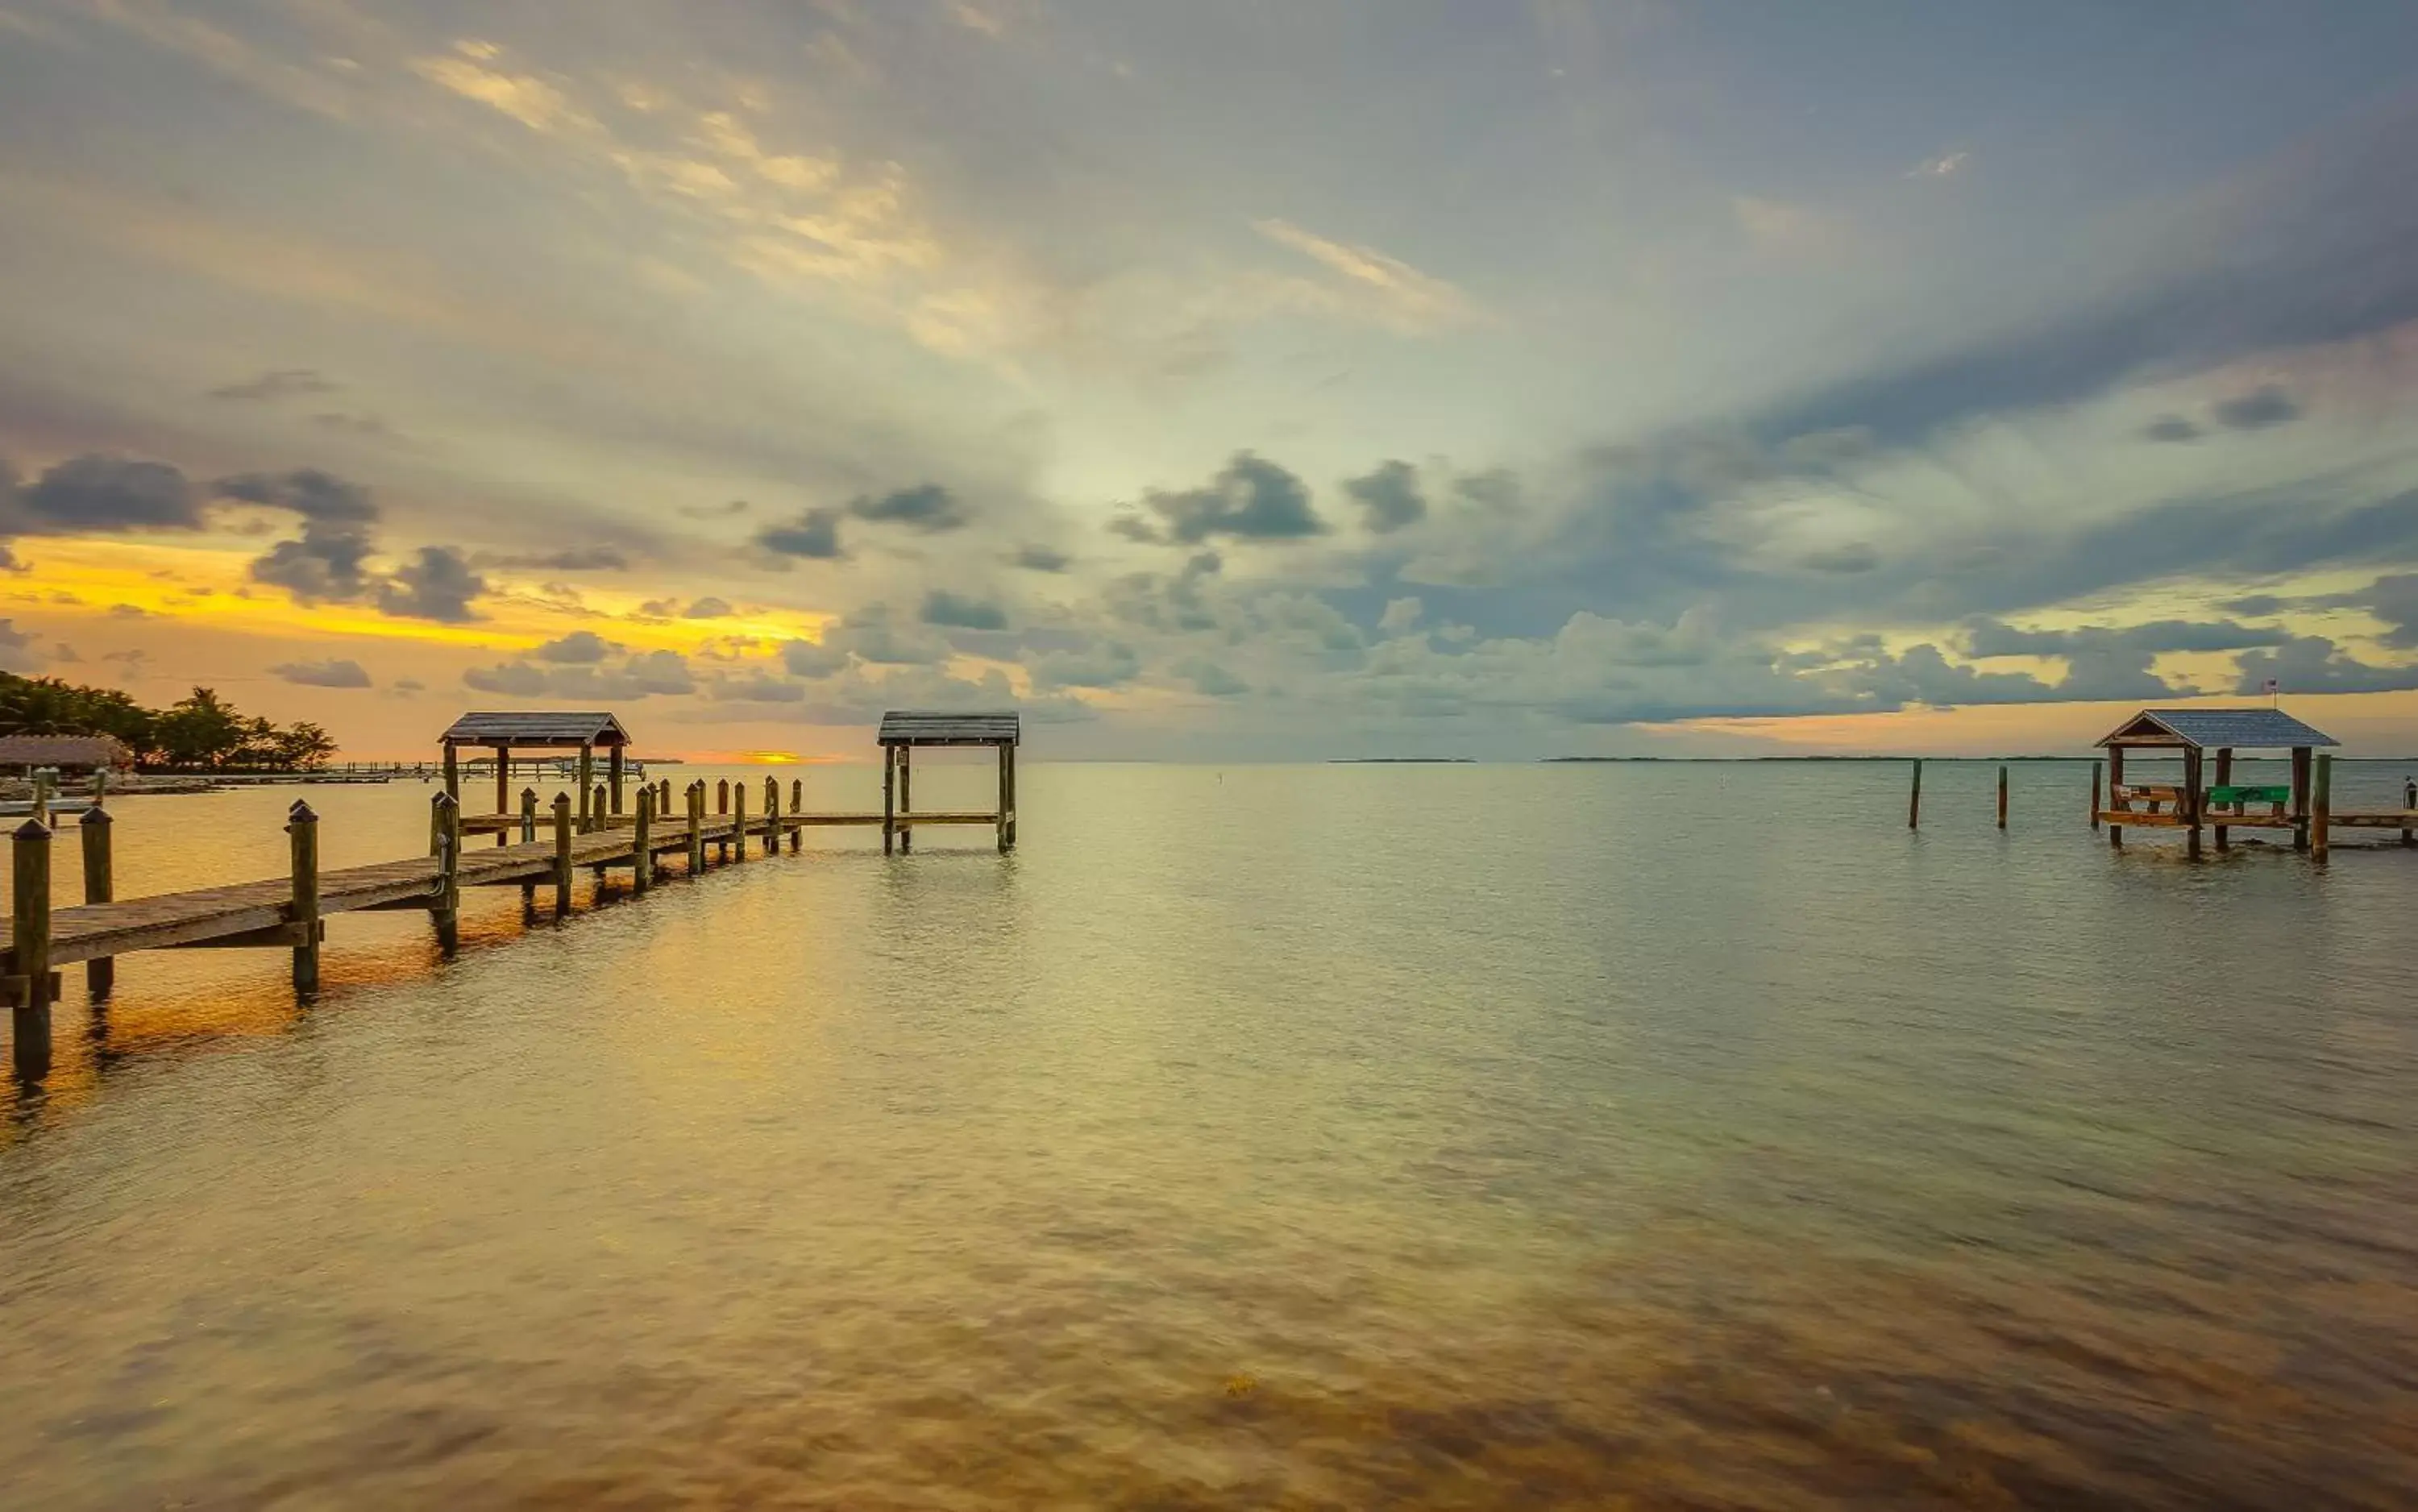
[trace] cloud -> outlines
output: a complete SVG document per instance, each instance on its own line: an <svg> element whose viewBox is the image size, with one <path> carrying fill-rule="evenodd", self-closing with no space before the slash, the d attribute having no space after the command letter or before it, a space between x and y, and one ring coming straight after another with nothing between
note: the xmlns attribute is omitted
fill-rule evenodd
<svg viewBox="0 0 2418 1512"><path fill-rule="evenodd" d="M875 603L862 607L825 630L821 645L832 649L846 651L865 662L884 665L927 665L945 661L951 653L946 642L922 626L900 623L886 603Z"/></svg>
<svg viewBox="0 0 2418 1512"><path fill-rule="evenodd" d="M1416 626L1424 612L1424 603L1414 595L1388 600L1379 620L1379 629L1388 634L1405 634Z"/></svg>
<svg viewBox="0 0 2418 1512"><path fill-rule="evenodd" d="M1193 657L1178 662L1171 670L1200 693L1214 697L1226 698L1248 694L1250 686L1218 664L1204 658Z"/></svg>
<svg viewBox="0 0 2418 1512"><path fill-rule="evenodd" d="M796 520L785 525L769 525L759 529L754 539L760 547L777 556L813 559L834 559L843 555L837 530L839 515L836 511L819 508L806 510Z"/></svg>
<svg viewBox="0 0 2418 1512"><path fill-rule="evenodd" d="M1043 654L1027 664L1033 687L1043 690L1072 688L1112 688L1130 682L1141 673L1140 658L1133 647L1120 642L1103 642L1081 651L1055 651Z"/></svg>
<svg viewBox="0 0 2418 1512"><path fill-rule="evenodd" d="M151 530L196 530L204 525L204 500L180 470L171 465L90 452L55 465L31 483L8 488L13 473L0 466L0 535L49 535Z"/></svg>
<svg viewBox="0 0 2418 1512"><path fill-rule="evenodd" d="M1007 617L1002 607L996 603L961 597L944 590L936 589L926 594L920 616L925 623L938 626L982 631L1004 631L1007 627Z"/></svg>
<svg viewBox="0 0 2418 1512"><path fill-rule="evenodd" d="M539 660L559 664L592 665L604 663L620 649L593 632L582 630L573 632L560 638L542 643L534 653Z"/></svg>
<svg viewBox="0 0 2418 1512"><path fill-rule="evenodd" d="M1389 534L1425 519L1429 506L1418 489L1416 469L1406 462L1387 460L1369 474L1345 481L1343 490L1362 507L1366 527L1373 533Z"/></svg>
<svg viewBox="0 0 2418 1512"><path fill-rule="evenodd" d="M707 596L694 601L682 612L682 618L692 619L722 619L731 617L736 611L727 601L716 597Z"/></svg>
<svg viewBox="0 0 2418 1512"><path fill-rule="evenodd" d="M753 703L803 703L808 694L805 685L761 673L717 680L706 685L707 696L713 700Z"/></svg>
<svg viewBox="0 0 2418 1512"><path fill-rule="evenodd" d="M317 468L303 468L282 473L249 473L222 479L210 485L214 496L293 511L307 521L360 523L375 520L379 512L367 489Z"/></svg>
<svg viewBox="0 0 2418 1512"><path fill-rule="evenodd" d="M266 371L250 380L232 383L208 390L207 397L224 401L272 401L297 396L327 394L337 391L342 388L314 368Z"/></svg>
<svg viewBox="0 0 2418 1512"><path fill-rule="evenodd" d="M1072 564L1072 558L1066 554L1043 545L1028 544L1018 549L1010 559L1013 565L1025 570L1051 573L1064 573Z"/></svg>
<svg viewBox="0 0 2418 1512"><path fill-rule="evenodd" d="M676 512L686 519L708 520L731 517L750 511L752 507L748 500L734 499L719 505L692 505L680 507Z"/></svg>
<svg viewBox="0 0 2418 1512"><path fill-rule="evenodd" d="M2303 412L2301 405L2279 386L2268 385L2251 393L2222 402L2213 406L2212 417L2217 424L2230 430L2242 431L2264 429L2288 423L2299 418Z"/></svg>
<svg viewBox="0 0 2418 1512"><path fill-rule="evenodd" d="M463 683L475 690L518 698L607 699L639 699L655 695L676 696L695 692L697 686L684 658L675 651L660 650L630 656L618 665L581 664L540 665L523 660L464 671Z"/></svg>
<svg viewBox="0 0 2418 1512"><path fill-rule="evenodd" d="M781 658L786 668L793 676L810 679L821 679L844 670L853 663L850 654L845 648L801 639L786 642L781 649Z"/></svg>
<svg viewBox="0 0 2418 1512"><path fill-rule="evenodd" d="M463 98L483 104L540 134L554 135L594 131L598 123L575 107L556 84L533 75L516 75L482 66L494 53L465 53L461 55L422 57L411 61L409 68L422 78ZM457 44L457 48L488 46L488 44Z"/></svg>
<svg viewBox="0 0 2418 1512"><path fill-rule="evenodd" d="M901 524L924 533L940 533L960 528L971 523L972 515L955 494L939 485L929 483L880 496L860 496L849 505L849 513L865 521Z"/></svg>
<svg viewBox="0 0 2418 1512"><path fill-rule="evenodd" d="M268 671L287 682L306 686L335 689L355 689L371 687L374 680L358 662L347 659L331 659L327 661L284 663L271 665Z"/></svg>
<svg viewBox="0 0 2418 1512"><path fill-rule="evenodd" d="M485 580L471 569L460 552L449 546L422 546L414 560L379 584L376 596L377 608L389 616L448 622L466 622L479 618L470 603L487 590Z"/></svg>
<svg viewBox="0 0 2418 1512"><path fill-rule="evenodd" d="M1193 544L1218 536L1239 540L1279 541L1324 534L1329 527L1314 512L1308 490L1298 476L1247 451L1238 452L1204 487L1179 492L1151 491L1144 503L1163 520L1164 540Z"/></svg>
<svg viewBox="0 0 2418 1512"><path fill-rule="evenodd" d="M2141 434L2145 438L2155 442L2170 444L2186 443L2198 439L2204 433L2199 425L2181 416L2166 415L2159 417L2143 427Z"/></svg>
<svg viewBox="0 0 2418 1512"><path fill-rule="evenodd" d="M1366 301L1367 313L1381 323L1409 333L1419 333L1473 323L1478 312L1465 295L1454 285L1378 251L1321 237L1279 219L1254 221L1253 227L1262 237L1313 259L1344 280L1346 287Z"/></svg>
<svg viewBox="0 0 2418 1512"><path fill-rule="evenodd" d="M1945 153L1917 164L1904 176L1910 179L1941 179L1952 176L1962 171L1970 159L1970 153L1963 149Z"/></svg>
<svg viewBox="0 0 2418 1512"><path fill-rule="evenodd" d="M2238 680L2233 691L2238 695L2262 694L2266 680L2273 679L2284 692L2297 694L2341 694L2418 690L2418 665L2387 665L2364 663L2338 648L2334 641L2322 635L2293 638L2274 651L2257 650L2246 652L2237 659Z"/></svg>
<svg viewBox="0 0 2418 1512"><path fill-rule="evenodd" d="M248 574L254 581L284 588L301 603L360 601L370 592L371 579L365 565L375 549L367 530L349 525L331 525L314 521L306 523L300 539L281 542L249 564Z"/></svg>
<svg viewBox="0 0 2418 1512"><path fill-rule="evenodd" d="M513 570L569 572L598 571L627 571L632 565L627 554L621 547L611 545L593 545L543 553L522 554L481 554L475 558L477 565Z"/></svg>
<svg viewBox="0 0 2418 1512"><path fill-rule="evenodd" d="M0 618L0 670L23 673L36 670L40 665L40 659L34 649L34 643L40 638L36 633L16 630L13 619Z"/></svg>

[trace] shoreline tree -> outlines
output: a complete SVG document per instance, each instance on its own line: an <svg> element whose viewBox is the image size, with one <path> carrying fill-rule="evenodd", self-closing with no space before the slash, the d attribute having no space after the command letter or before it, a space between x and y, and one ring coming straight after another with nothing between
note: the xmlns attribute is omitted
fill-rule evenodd
<svg viewBox="0 0 2418 1512"><path fill-rule="evenodd" d="M264 718L244 715L208 688L199 687L165 710L149 710L117 690L75 685L54 678L28 678L0 672L0 733L109 735L134 751L139 770L221 771L249 769L284 771L310 770L325 765L338 748L324 727L306 720L281 726Z"/></svg>

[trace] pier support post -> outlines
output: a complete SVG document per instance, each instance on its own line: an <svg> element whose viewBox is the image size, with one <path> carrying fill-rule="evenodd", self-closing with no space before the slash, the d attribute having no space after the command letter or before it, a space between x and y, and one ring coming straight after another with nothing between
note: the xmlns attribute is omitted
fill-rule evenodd
<svg viewBox="0 0 2418 1512"><path fill-rule="evenodd" d="M911 816L911 746L899 745L898 813L903 817ZM901 827L899 837L899 853L911 854L914 829L911 823Z"/></svg>
<svg viewBox="0 0 2418 1512"><path fill-rule="evenodd" d="M114 902L113 817L105 809L96 805L85 812L79 822L83 860L84 903L90 904ZM87 994L96 1000L107 997L114 988L114 957L100 956L85 962Z"/></svg>
<svg viewBox="0 0 2418 1512"><path fill-rule="evenodd" d="M537 839L539 802L536 790L531 787L523 788L520 797L520 841L524 844L534 844ZM533 910L535 903L535 882L525 880L520 886L525 913Z"/></svg>
<svg viewBox="0 0 2418 1512"><path fill-rule="evenodd" d="M2123 747L2110 746L2107 758L2108 792L2108 807L2112 815L2120 815L2127 810L2128 800L2123 797ZM2111 818L2107 832L2111 848L2120 848L2122 841L2122 827L2120 819Z"/></svg>
<svg viewBox="0 0 2418 1512"><path fill-rule="evenodd" d="M651 819L653 807L651 788L642 787L637 795L633 825L633 893L642 894L650 887L652 878Z"/></svg>
<svg viewBox="0 0 2418 1512"><path fill-rule="evenodd" d="M883 793L884 811L883 825L883 846L885 856L894 852L896 832L895 818L895 792L897 767L897 748L884 746L885 765Z"/></svg>
<svg viewBox="0 0 2418 1512"><path fill-rule="evenodd" d="M2232 785L2232 748L2221 748L2216 752L2213 783L2221 787ZM2218 822L2212 828L2215 848L2221 854L2229 850L2229 828L2222 823L2223 811L2221 807L2217 812Z"/></svg>
<svg viewBox="0 0 2418 1512"><path fill-rule="evenodd" d="M52 831L38 819L31 817L12 834L12 947L15 976L12 1001L13 1068L21 1077L35 1078L47 1075L51 1067L52 1039L51 911Z"/></svg>
<svg viewBox="0 0 2418 1512"><path fill-rule="evenodd" d="M768 856L777 854L780 841L780 789L777 778L768 775L765 780L764 792L766 820L762 850Z"/></svg>
<svg viewBox="0 0 2418 1512"><path fill-rule="evenodd" d="M553 871L555 893L555 912L558 920L567 915L571 908L573 881L573 859L574 810L569 794L559 793L554 801L553 813L555 853Z"/></svg>
<svg viewBox="0 0 2418 1512"><path fill-rule="evenodd" d="M731 843L735 859L743 863L747 855L747 809L745 786L743 782L737 785L733 799Z"/></svg>
<svg viewBox="0 0 2418 1512"><path fill-rule="evenodd" d="M2306 852L2310 847L2310 793L2312 768L2312 747L2297 746L2291 751L2291 814L2294 820L2294 849Z"/></svg>
<svg viewBox="0 0 2418 1512"><path fill-rule="evenodd" d="M687 792L687 809L689 820L688 849L689 873L693 876L702 873L706 866L707 855L704 834L706 788L701 778L693 782Z"/></svg>
<svg viewBox="0 0 2418 1512"><path fill-rule="evenodd" d="M2310 852L2313 862L2325 863L2329 858L2330 840L2332 755L2320 753L2314 756L2314 776L2309 828Z"/></svg>
<svg viewBox="0 0 2418 1512"><path fill-rule="evenodd" d="M450 954L458 946L459 875L461 832L459 803L451 794L440 792L432 798L433 823L436 832L437 879L432 911L441 951Z"/></svg>
<svg viewBox="0 0 2418 1512"><path fill-rule="evenodd" d="M596 832L607 829L607 789L604 784L597 784L593 789L589 809L588 832Z"/></svg>
<svg viewBox="0 0 2418 1512"><path fill-rule="evenodd" d="M1921 807L1922 759L1918 757L1911 760L1911 784L1908 815L1908 830L1918 830Z"/></svg>
<svg viewBox="0 0 2418 1512"><path fill-rule="evenodd" d="M458 804L460 794L459 757L457 748L449 741L443 749L443 780L445 790Z"/></svg>
<svg viewBox="0 0 2418 1512"><path fill-rule="evenodd" d="M286 829L290 839L291 882L290 921L297 933L292 951L292 982L297 992L308 997L319 992L320 942L317 816L303 800L290 805Z"/></svg>
<svg viewBox="0 0 2418 1512"><path fill-rule="evenodd" d="M511 814L509 780L510 774L510 746L506 743L498 743L492 748L496 764L496 813L500 817ZM499 848L510 845L507 831L498 829L496 843Z"/></svg>
<svg viewBox="0 0 2418 1512"><path fill-rule="evenodd" d="M2094 832L2101 825L2103 764L2094 758L2091 772L2089 824Z"/></svg>
<svg viewBox="0 0 2418 1512"><path fill-rule="evenodd" d="M789 791L789 812L794 816L803 814L803 787L802 779L792 779ZM789 832L789 848L794 855L802 847L803 827L802 823L792 827ZM2418 803L2413 803L2412 807L2418 807Z"/></svg>
<svg viewBox="0 0 2418 1512"><path fill-rule="evenodd" d="M620 817L623 811L624 773L624 752L622 746L617 744L608 748L607 760L609 797L609 814L613 817Z"/></svg>
<svg viewBox="0 0 2418 1512"><path fill-rule="evenodd" d="M1006 792L1008 816L1005 826L1007 846L1010 850L1014 849L1018 842L1018 748L1013 742L1005 746L1006 765Z"/></svg>
<svg viewBox="0 0 2418 1512"><path fill-rule="evenodd" d="M2197 747L2187 747L2183 753L2183 782L2179 808L2187 829L2187 857L2195 861L2202 858L2202 811L2204 801L2202 775L2203 754Z"/></svg>
<svg viewBox="0 0 2418 1512"><path fill-rule="evenodd" d="M580 744L577 767L578 819L581 832L585 832L589 829L591 817L589 810L590 795L594 783L592 741Z"/></svg>
<svg viewBox="0 0 2418 1512"><path fill-rule="evenodd" d="M1997 770L1996 815L1997 828L2002 831L2007 828L2009 805L2009 768L2002 763Z"/></svg>
<svg viewBox="0 0 2418 1512"><path fill-rule="evenodd" d="M717 818L727 817L730 809L729 795L730 785L727 779L718 779L715 789L716 801L714 814ZM717 840L716 860L726 863L730 859L729 847L727 838Z"/></svg>

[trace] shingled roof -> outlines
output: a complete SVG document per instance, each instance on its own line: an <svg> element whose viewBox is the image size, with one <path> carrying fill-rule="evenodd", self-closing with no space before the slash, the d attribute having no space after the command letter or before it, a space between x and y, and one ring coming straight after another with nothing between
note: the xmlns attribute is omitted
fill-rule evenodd
<svg viewBox="0 0 2418 1512"><path fill-rule="evenodd" d="M464 713L440 737L441 743L478 745L504 744L520 747L599 745L608 747L628 745L631 737L614 715L608 712L514 711Z"/></svg>
<svg viewBox="0 0 2418 1512"><path fill-rule="evenodd" d="M1013 745L1020 741L1020 718L1015 711L950 712L928 710L893 710L884 713L877 739L882 746Z"/></svg>
<svg viewBox="0 0 2418 1512"><path fill-rule="evenodd" d="M2198 710L2146 709L2098 742L2098 746L2129 745L2164 745L2205 749L2332 747L2340 742L2278 710L2264 708Z"/></svg>

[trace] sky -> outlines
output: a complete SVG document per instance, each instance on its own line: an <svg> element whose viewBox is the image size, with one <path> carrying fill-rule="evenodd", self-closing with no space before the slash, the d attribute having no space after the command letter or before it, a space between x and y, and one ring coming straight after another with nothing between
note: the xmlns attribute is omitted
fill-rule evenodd
<svg viewBox="0 0 2418 1512"><path fill-rule="evenodd" d="M1033 757L1201 760L2078 751L2141 704L2282 701L2362 753L2418 753L2418 6L1602 0L0 0L0 668L115 686L157 704L206 683L251 711L323 723L353 757L420 756L464 709L611 708L652 754L865 759L883 708L1021 708Z"/></svg>

